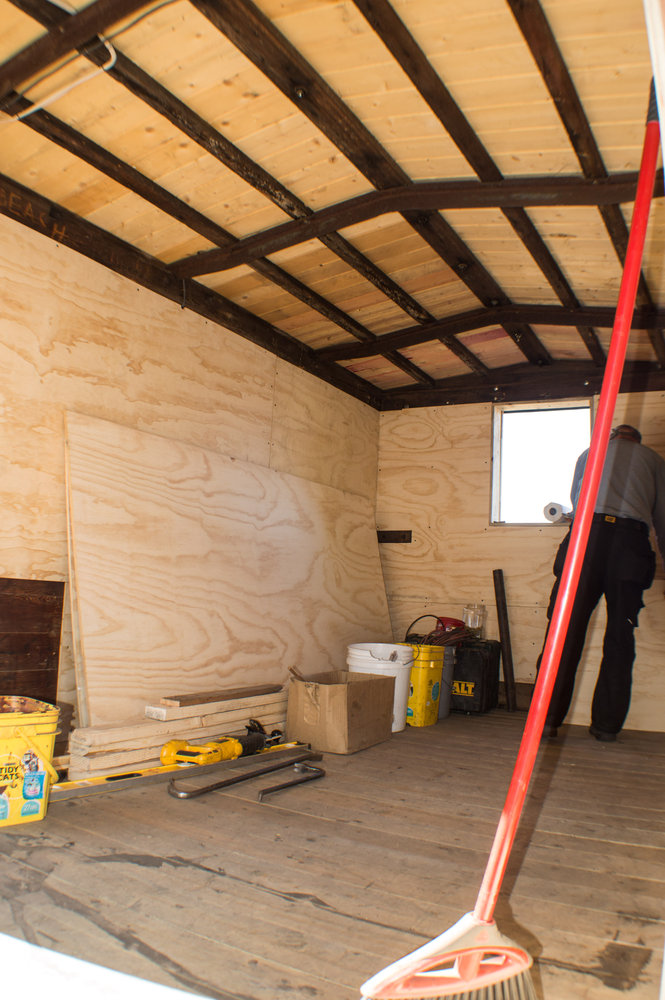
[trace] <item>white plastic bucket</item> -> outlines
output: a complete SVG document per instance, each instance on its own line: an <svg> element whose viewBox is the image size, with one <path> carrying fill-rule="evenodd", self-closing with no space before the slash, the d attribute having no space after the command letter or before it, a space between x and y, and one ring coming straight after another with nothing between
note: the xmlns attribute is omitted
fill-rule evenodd
<svg viewBox="0 0 665 1000"><path fill-rule="evenodd" d="M395 677L392 732L399 732L406 728L406 715L409 693L411 668L413 661L413 650L411 645L379 643L358 643L347 646L347 667L352 672L389 675Z"/></svg>

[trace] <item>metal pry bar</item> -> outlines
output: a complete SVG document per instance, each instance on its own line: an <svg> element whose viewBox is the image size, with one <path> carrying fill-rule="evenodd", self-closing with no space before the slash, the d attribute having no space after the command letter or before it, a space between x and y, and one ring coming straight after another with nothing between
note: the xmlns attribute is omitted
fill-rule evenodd
<svg viewBox="0 0 665 1000"><path fill-rule="evenodd" d="M168 793L176 798L189 799L257 777L309 760L321 760L321 755L308 750L285 761L278 762L248 771L239 774L208 785L188 790L184 790L177 787L175 778L170 779L168 787Z"/></svg>
<svg viewBox="0 0 665 1000"><path fill-rule="evenodd" d="M265 795L306 782L320 778L325 775L325 770L310 764L303 762L299 762L294 764L293 768L298 776L289 781L265 788L258 792L258 801L262 802Z"/></svg>

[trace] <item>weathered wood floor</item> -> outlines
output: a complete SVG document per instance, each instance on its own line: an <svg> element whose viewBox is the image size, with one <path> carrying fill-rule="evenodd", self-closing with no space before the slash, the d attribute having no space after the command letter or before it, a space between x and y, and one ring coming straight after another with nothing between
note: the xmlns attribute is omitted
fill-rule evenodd
<svg viewBox="0 0 665 1000"><path fill-rule="evenodd" d="M447 928L473 906L521 736L525 716L497 711L484 716L453 715L432 728L406 730L387 743L352 756L324 756L325 778L257 800L257 789L284 779L284 772L188 801L175 800L161 784L50 804L45 821L2 829L0 927L7 934L141 977L216 998L252 1000L353 1000L364 978ZM626 994L633 1000L653 1000L658 995L665 928L665 735L625 732L616 744L598 744L580 727L567 727L557 741L544 743L496 916L500 929L527 947L536 960L533 979L544 1000L604 1000Z"/></svg>

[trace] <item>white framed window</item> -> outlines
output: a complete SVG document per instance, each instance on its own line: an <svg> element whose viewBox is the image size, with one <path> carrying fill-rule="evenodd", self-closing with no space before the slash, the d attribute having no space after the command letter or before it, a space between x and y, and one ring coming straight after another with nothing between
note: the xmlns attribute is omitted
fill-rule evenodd
<svg viewBox="0 0 665 1000"><path fill-rule="evenodd" d="M522 403L494 404L493 415L492 494L491 519L493 524L549 524L543 509L551 503L559 504L566 510L570 510L570 492L576 459L589 446L592 420L591 402L587 400L540 403Z"/></svg>

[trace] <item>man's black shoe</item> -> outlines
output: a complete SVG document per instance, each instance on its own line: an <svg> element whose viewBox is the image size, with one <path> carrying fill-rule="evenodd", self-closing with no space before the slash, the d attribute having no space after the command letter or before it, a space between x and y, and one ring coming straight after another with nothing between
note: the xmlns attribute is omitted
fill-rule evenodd
<svg viewBox="0 0 665 1000"><path fill-rule="evenodd" d="M612 742L616 741L616 734L600 730L592 725L589 728L589 732L596 740L604 742Z"/></svg>
<svg viewBox="0 0 665 1000"><path fill-rule="evenodd" d="M556 738L558 734L558 730L557 727L551 725L545 724L543 728L543 737L552 738Z"/></svg>

